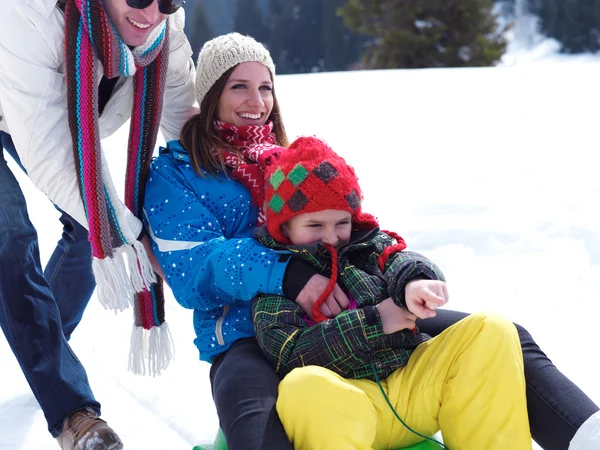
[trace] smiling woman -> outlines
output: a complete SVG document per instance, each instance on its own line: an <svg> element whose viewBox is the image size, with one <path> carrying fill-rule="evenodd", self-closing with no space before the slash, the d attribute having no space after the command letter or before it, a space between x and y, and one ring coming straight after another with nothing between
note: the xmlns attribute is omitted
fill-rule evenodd
<svg viewBox="0 0 600 450"><path fill-rule="evenodd" d="M235 67L227 80L219 100L215 116L220 120L236 126L253 125L264 125L267 121L273 108L273 82L268 68L260 63L256 62L244 62Z"/></svg>
<svg viewBox="0 0 600 450"><path fill-rule="evenodd" d="M259 209L250 191L263 190L262 171L257 161L267 161L288 144L275 91L275 67L268 51L252 38L233 33L207 42L198 56L196 93L201 112L184 124L179 141L171 141L151 166L145 201L146 223L154 242L158 260L177 301L183 306L194 310L195 343L203 360L212 363L210 377L213 396L222 429L230 450L271 448L293 449L275 410L279 377L265 359L254 338L250 301L260 292L293 296L286 288L284 280L293 265L290 258L262 246L252 238L252 232L259 222Z"/></svg>
<svg viewBox="0 0 600 450"><path fill-rule="evenodd" d="M181 133L181 144L188 153L192 165L201 176L206 172L214 175L228 172L227 164L239 165L240 150L250 145L278 145L284 147L289 144L283 123L274 84L275 66L266 48L250 38L233 33L216 38L206 43L199 54L197 68L196 95L198 102L201 106L200 113L188 121L184 126ZM229 164L224 160L229 156Z"/></svg>

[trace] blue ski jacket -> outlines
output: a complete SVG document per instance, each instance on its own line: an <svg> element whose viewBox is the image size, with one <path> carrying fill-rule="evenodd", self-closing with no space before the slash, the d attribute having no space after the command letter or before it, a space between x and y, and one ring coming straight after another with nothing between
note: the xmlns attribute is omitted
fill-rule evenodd
<svg viewBox="0 0 600 450"><path fill-rule="evenodd" d="M187 152L177 141L170 141L151 165L146 186L144 206L144 223L153 242L153 250L165 274L166 279L177 301L183 306L194 310L195 343L200 353L200 359L211 362L215 356L227 350L237 339L255 336L251 315L251 301L258 293L282 295L283 275L292 254L265 248L251 237L257 225L258 208L253 204L250 192L240 183L223 174L218 177L205 173L203 178L194 171Z"/></svg>

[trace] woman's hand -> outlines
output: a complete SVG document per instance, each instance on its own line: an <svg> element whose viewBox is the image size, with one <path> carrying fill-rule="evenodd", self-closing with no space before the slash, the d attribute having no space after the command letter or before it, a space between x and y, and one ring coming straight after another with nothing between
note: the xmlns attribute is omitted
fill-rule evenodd
<svg viewBox="0 0 600 450"><path fill-rule="evenodd" d="M384 332L386 334L390 334L405 329L414 329L416 325L416 316L410 312L403 309L396 305L391 297L384 300L376 305L380 315Z"/></svg>
<svg viewBox="0 0 600 450"><path fill-rule="evenodd" d="M318 298L325 290L329 283L330 279L319 274L316 274L312 276L298 295L295 301L306 313L309 319L313 320L312 309ZM328 318L333 318L349 307L349 299L337 283L332 292L322 305L320 309L321 313Z"/></svg>
<svg viewBox="0 0 600 450"><path fill-rule="evenodd" d="M437 308L445 305L448 300L448 295L446 283L439 280L430 280L420 279L411 281L406 285L405 292L405 300L408 310L421 319L425 319L435 317Z"/></svg>

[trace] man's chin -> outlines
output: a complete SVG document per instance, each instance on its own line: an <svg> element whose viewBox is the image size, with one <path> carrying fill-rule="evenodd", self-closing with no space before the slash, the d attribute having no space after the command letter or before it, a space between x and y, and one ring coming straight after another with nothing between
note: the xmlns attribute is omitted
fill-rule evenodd
<svg viewBox="0 0 600 450"><path fill-rule="evenodd" d="M120 34L122 39L124 43L130 47L137 47L143 45L147 40L150 34L154 27L149 27L148 29L142 30L136 28L131 24L127 23L127 28L124 32Z"/></svg>

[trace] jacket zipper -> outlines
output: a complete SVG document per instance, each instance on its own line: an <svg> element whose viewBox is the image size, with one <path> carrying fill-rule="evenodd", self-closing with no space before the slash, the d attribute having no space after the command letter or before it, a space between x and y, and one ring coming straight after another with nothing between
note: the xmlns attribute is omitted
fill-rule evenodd
<svg viewBox="0 0 600 450"><path fill-rule="evenodd" d="M229 309L229 305L225 305L223 309L223 312L220 318L217 320L216 325L216 331L215 329L218 344L221 345L225 345L222 332L222 325L225 318L228 313Z"/></svg>

